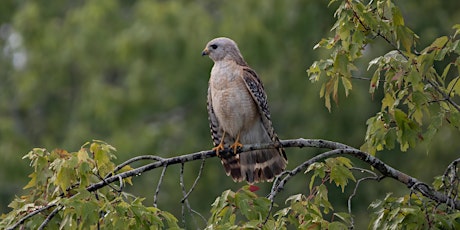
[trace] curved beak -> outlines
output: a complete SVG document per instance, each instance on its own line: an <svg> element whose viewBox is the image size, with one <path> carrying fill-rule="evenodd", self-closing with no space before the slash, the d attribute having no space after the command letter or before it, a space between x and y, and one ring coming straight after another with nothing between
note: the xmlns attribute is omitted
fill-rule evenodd
<svg viewBox="0 0 460 230"><path fill-rule="evenodd" d="M201 52L202 56L209 55L209 51L206 47L202 52L202 54Z"/></svg>

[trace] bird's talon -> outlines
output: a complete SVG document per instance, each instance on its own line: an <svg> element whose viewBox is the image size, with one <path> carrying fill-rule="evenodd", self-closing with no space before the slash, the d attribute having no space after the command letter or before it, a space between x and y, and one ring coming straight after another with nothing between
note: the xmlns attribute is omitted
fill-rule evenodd
<svg viewBox="0 0 460 230"><path fill-rule="evenodd" d="M224 150L224 147L222 143L217 146L211 149L214 151L215 151L217 156L220 157L222 156L219 154L219 151Z"/></svg>
<svg viewBox="0 0 460 230"><path fill-rule="evenodd" d="M237 154L237 150L242 147L243 147L243 143L242 145L240 142L236 142L229 147L233 149L233 153L236 155Z"/></svg>

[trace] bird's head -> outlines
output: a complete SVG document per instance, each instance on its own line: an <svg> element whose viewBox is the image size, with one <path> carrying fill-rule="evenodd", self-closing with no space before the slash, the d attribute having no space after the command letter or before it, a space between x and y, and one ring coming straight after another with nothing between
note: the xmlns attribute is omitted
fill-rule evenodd
<svg viewBox="0 0 460 230"><path fill-rule="evenodd" d="M238 62L244 62L241 54L236 43L232 40L228 38L224 37L220 37L212 40L208 42L205 48L202 52L202 56L207 55L211 58L214 62L223 60L225 59L234 60Z"/></svg>

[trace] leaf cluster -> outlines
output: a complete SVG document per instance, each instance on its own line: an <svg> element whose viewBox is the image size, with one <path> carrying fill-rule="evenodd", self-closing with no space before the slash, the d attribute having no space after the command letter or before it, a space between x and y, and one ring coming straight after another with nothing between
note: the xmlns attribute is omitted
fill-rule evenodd
<svg viewBox="0 0 460 230"><path fill-rule="evenodd" d="M348 229L344 222L336 221L328 221L323 218L323 213L327 213L333 209L327 199L327 188L322 184L313 196L307 197L301 194L293 195L286 199L284 208L280 209L273 214L269 216L271 209L271 201L264 197L259 197L257 194L250 190L251 186L245 186L236 192L229 190L223 192L221 196L216 199L212 206L211 213L211 218L209 219L207 229L288 229L288 227L293 227L297 229ZM341 218L339 219L347 220L349 214L345 213L334 213L334 216Z"/></svg>
<svg viewBox="0 0 460 230"><path fill-rule="evenodd" d="M51 228L68 229L123 229L127 228L140 229L152 229L165 228L178 229L177 219L169 213L152 206L146 206L142 203L143 199L132 195L121 190L125 183L131 184L131 177L120 179L118 186L112 185L90 193L87 188L90 184L101 181L106 177L112 175L115 169L115 164L111 161L116 158L114 154L115 148L101 141L93 141L83 145L79 151L74 152L58 149L51 151L41 148L35 148L23 157L29 159L34 170L29 176L30 180L24 188L28 193L17 198L9 205L13 210L7 214L2 215L1 229L15 227L19 224L24 228L35 229L47 226ZM131 166L124 166L119 172L129 171ZM29 216L39 211L42 215Z"/></svg>
<svg viewBox="0 0 460 230"><path fill-rule="evenodd" d="M409 229L456 229L460 228L460 212L450 212L448 208L444 205L436 205L430 200L415 193L399 197L395 197L390 193L382 200L376 200L368 207L373 210L370 223L369 228L374 229L400 229L404 228Z"/></svg>
<svg viewBox="0 0 460 230"><path fill-rule="evenodd" d="M325 100L325 106L331 111L331 98L338 104L340 81L347 96L352 88L352 79L369 80L369 92L373 97L378 93L382 97L380 111L368 119L365 141L361 149L372 154L383 149L393 149L397 143L402 151L406 151L420 142L425 140L430 141L445 121L453 127L458 130L460 119L460 108L457 103L459 96L460 49L458 37L460 26L455 24L453 36L442 36L434 40L432 44L418 51L417 42L419 38L405 23L404 19L398 7L390 0L371 1L367 3L363 1L351 1L347 0L341 2L335 13L337 20L332 29L335 35L329 38L322 39L315 47L331 50L330 58L323 60L315 61L307 71L312 81L323 81L320 94ZM372 49L372 43L377 40L383 40L391 49L384 55L376 57L368 63L368 72L375 68L370 76L357 77L355 63L365 55L367 49Z"/></svg>

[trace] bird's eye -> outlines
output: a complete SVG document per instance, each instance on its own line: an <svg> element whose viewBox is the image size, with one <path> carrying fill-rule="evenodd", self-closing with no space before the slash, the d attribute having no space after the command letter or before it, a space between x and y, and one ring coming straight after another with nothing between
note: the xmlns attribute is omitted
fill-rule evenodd
<svg viewBox="0 0 460 230"><path fill-rule="evenodd" d="M214 44L213 44L209 46L213 49L216 49L218 46Z"/></svg>

